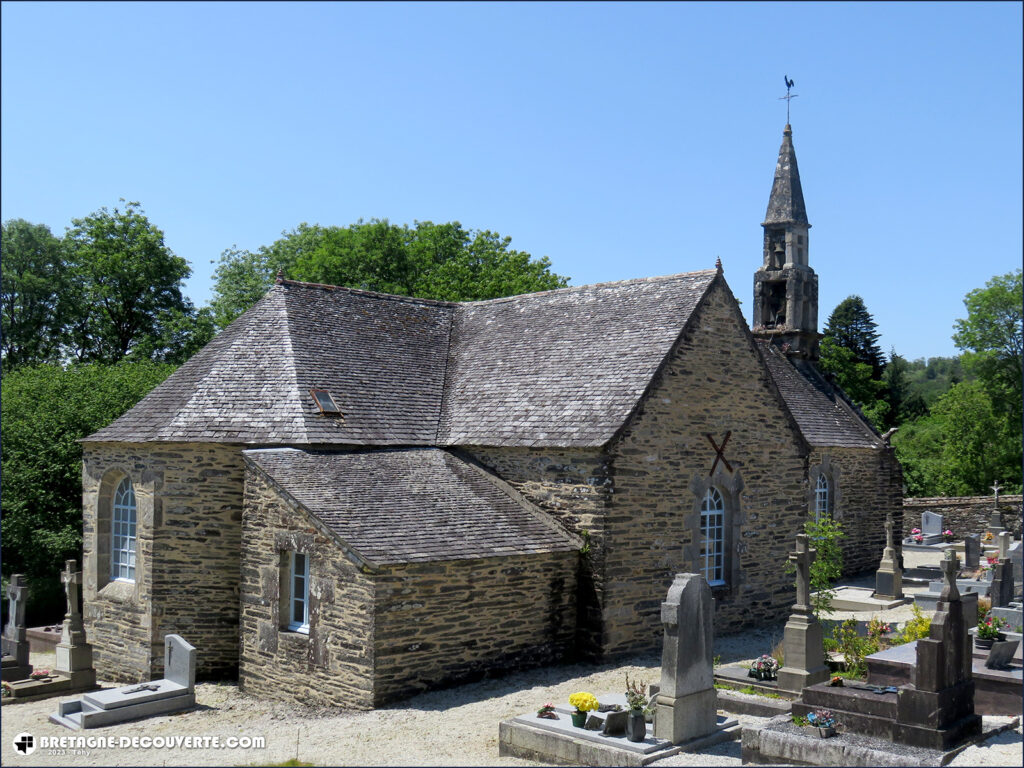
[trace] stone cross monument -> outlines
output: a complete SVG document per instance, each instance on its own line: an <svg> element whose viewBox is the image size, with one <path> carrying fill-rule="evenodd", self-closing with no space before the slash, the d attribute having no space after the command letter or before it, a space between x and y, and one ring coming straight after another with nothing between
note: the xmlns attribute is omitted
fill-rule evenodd
<svg viewBox="0 0 1024 768"><path fill-rule="evenodd" d="M655 699L655 737L677 744L711 733L717 729L716 693L713 684L713 658L712 654L713 632L711 590L702 574L677 574L661 607L661 617L664 629L661 679L659 692Z"/></svg>
<svg viewBox="0 0 1024 768"><path fill-rule="evenodd" d="M25 614L28 590L23 574L12 574L6 593L9 604L9 618L3 632L2 643L3 663L2 680L7 681L25 679L31 673L32 667L29 662L30 649L26 634Z"/></svg>
<svg viewBox="0 0 1024 768"><path fill-rule="evenodd" d="M806 687L827 680L830 674L824 660L822 628L814 614L810 601L810 569L817 552L809 546L809 537L805 534L798 534L796 551L790 554L788 559L795 565L797 573L796 585L797 599L785 628L783 641L785 664L777 673L778 687L783 690L798 694Z"/></svg>
<svg viewBox="0 0 1024 768"><path fill-rule="evenodd" d="M995 537L1005 530L1002 524L1002 519L999 507L999 497L1002 487L996 482L991 488L994 493L994 503L993 508L987 528Z"/></svg>
<svg viewBox="0 0 1024 768"><path fill-rule="evenodd" d="M903 599L902 584L902 571L899 565L894 544L894 522L891 512L886 517L885 525L886 535L886 544L880 564L876 574L876 587L874 596L878 598L896 600Z"/></svg>
<svg viewBox="0 0 1024 768"><path fill-rule="evenodd" d="M86 641L82 615L79 609L79 589L82 582L82 574L77 567L77 561L72 559L66 561L61 577L66 593L68 608L63 622L61 641L56 648L56 671L72 679L72 688L91 686L95 684L95 672L92 666L92 648Z"/></svg>

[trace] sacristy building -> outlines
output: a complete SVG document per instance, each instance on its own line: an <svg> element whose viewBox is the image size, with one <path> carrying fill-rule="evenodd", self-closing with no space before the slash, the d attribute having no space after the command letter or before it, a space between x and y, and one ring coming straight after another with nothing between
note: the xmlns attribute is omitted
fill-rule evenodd
<svg viewBox="0 0 1024 768"><path fill-rule="evenodd" d="M100 678L132 682L161 675L164 635L178 632L197 648L200 677L237 677L244 691L317 705L372 707L404 695L502 670L577 657L604 659L661 647L660 602L676 572L702 572L714 590L717 633L780 618L795 599L793 581L783 564L807 518L828 513L844 521L846 570L874 568L884 543L884 517L901 517L901 474L891 449L817 369L817 279L809 260L809 228L790 131L786 125L764 226L764 262L754 278L754 328L748 328L721 268L466 303L431 301L279 279L264 297L126 414L84 441L83 481L86 624Z"/></svg>

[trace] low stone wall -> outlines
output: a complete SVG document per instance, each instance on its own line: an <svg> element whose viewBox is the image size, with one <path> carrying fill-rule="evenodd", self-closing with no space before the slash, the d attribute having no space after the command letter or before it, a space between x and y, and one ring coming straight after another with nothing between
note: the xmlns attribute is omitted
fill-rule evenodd
<svg viewBox="0 0 1024 768"><path fill-rule="evenodd" d="M903 537L910 536L913 527L920 527L921 515L925 510L943 515L943 528L952 530L956 540L960 540L967 534L983 534L987 529L993 509L994 496L983 496L979 497L953 497L903 498ZM1020 539L1022 532L1022 495L1017 495L1000 496L999 503L1003 526L1014 534L1015 539Z"/></svg>

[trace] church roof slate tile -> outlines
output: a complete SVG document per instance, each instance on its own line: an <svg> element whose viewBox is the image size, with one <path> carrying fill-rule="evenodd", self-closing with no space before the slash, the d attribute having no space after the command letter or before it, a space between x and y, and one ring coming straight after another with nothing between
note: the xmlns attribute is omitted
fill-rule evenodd
<svg viewBox="0 0 1024 768"><path fill-rule="evenodd" d="M481 468L439 448L390 449L348 452L312 451L286 448L247 450L242 454L281 490L335 533L348 546L371 564L386 565L427 561L466 559L577 550L581 542Z"/></svg>
<svg viewBox="0 0 1024 768"><path fill-rule="evenodd" d="M773 344L765 340L757 340L770 374L802 434L809 444L816 447L881 448L884 443L847 401L837 388L827 382L816 367L804 361L793 362Z"/></svg>
<svg viewBox="0 0 1024 768"><path fill-rule="evenodd" d="M569 288L486 301L456 304L288 281L274 286L268 294L122 417L85 439L94 442L208 441L263 445L461 445L590 447L604 445L628 417L718 272L706 271ZM322 416L309 390L328 389L343 415Z"/></svg>

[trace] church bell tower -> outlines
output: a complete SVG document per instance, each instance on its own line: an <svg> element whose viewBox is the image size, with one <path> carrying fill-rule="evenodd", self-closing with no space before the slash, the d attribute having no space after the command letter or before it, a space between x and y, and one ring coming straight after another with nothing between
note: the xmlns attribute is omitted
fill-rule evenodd
<svg viewBox="0 0 1024 768"><path fill-rule="evenodd" d="M784 130L765 220L762 224L764 231L763 265L754 275L754 312L752 333L777 345L790 356L808 360L817 360L819 335L817 331L818 279L808 262L810 225L807 218L795 152L793 147L791 126L787 123Z"/></svg>

